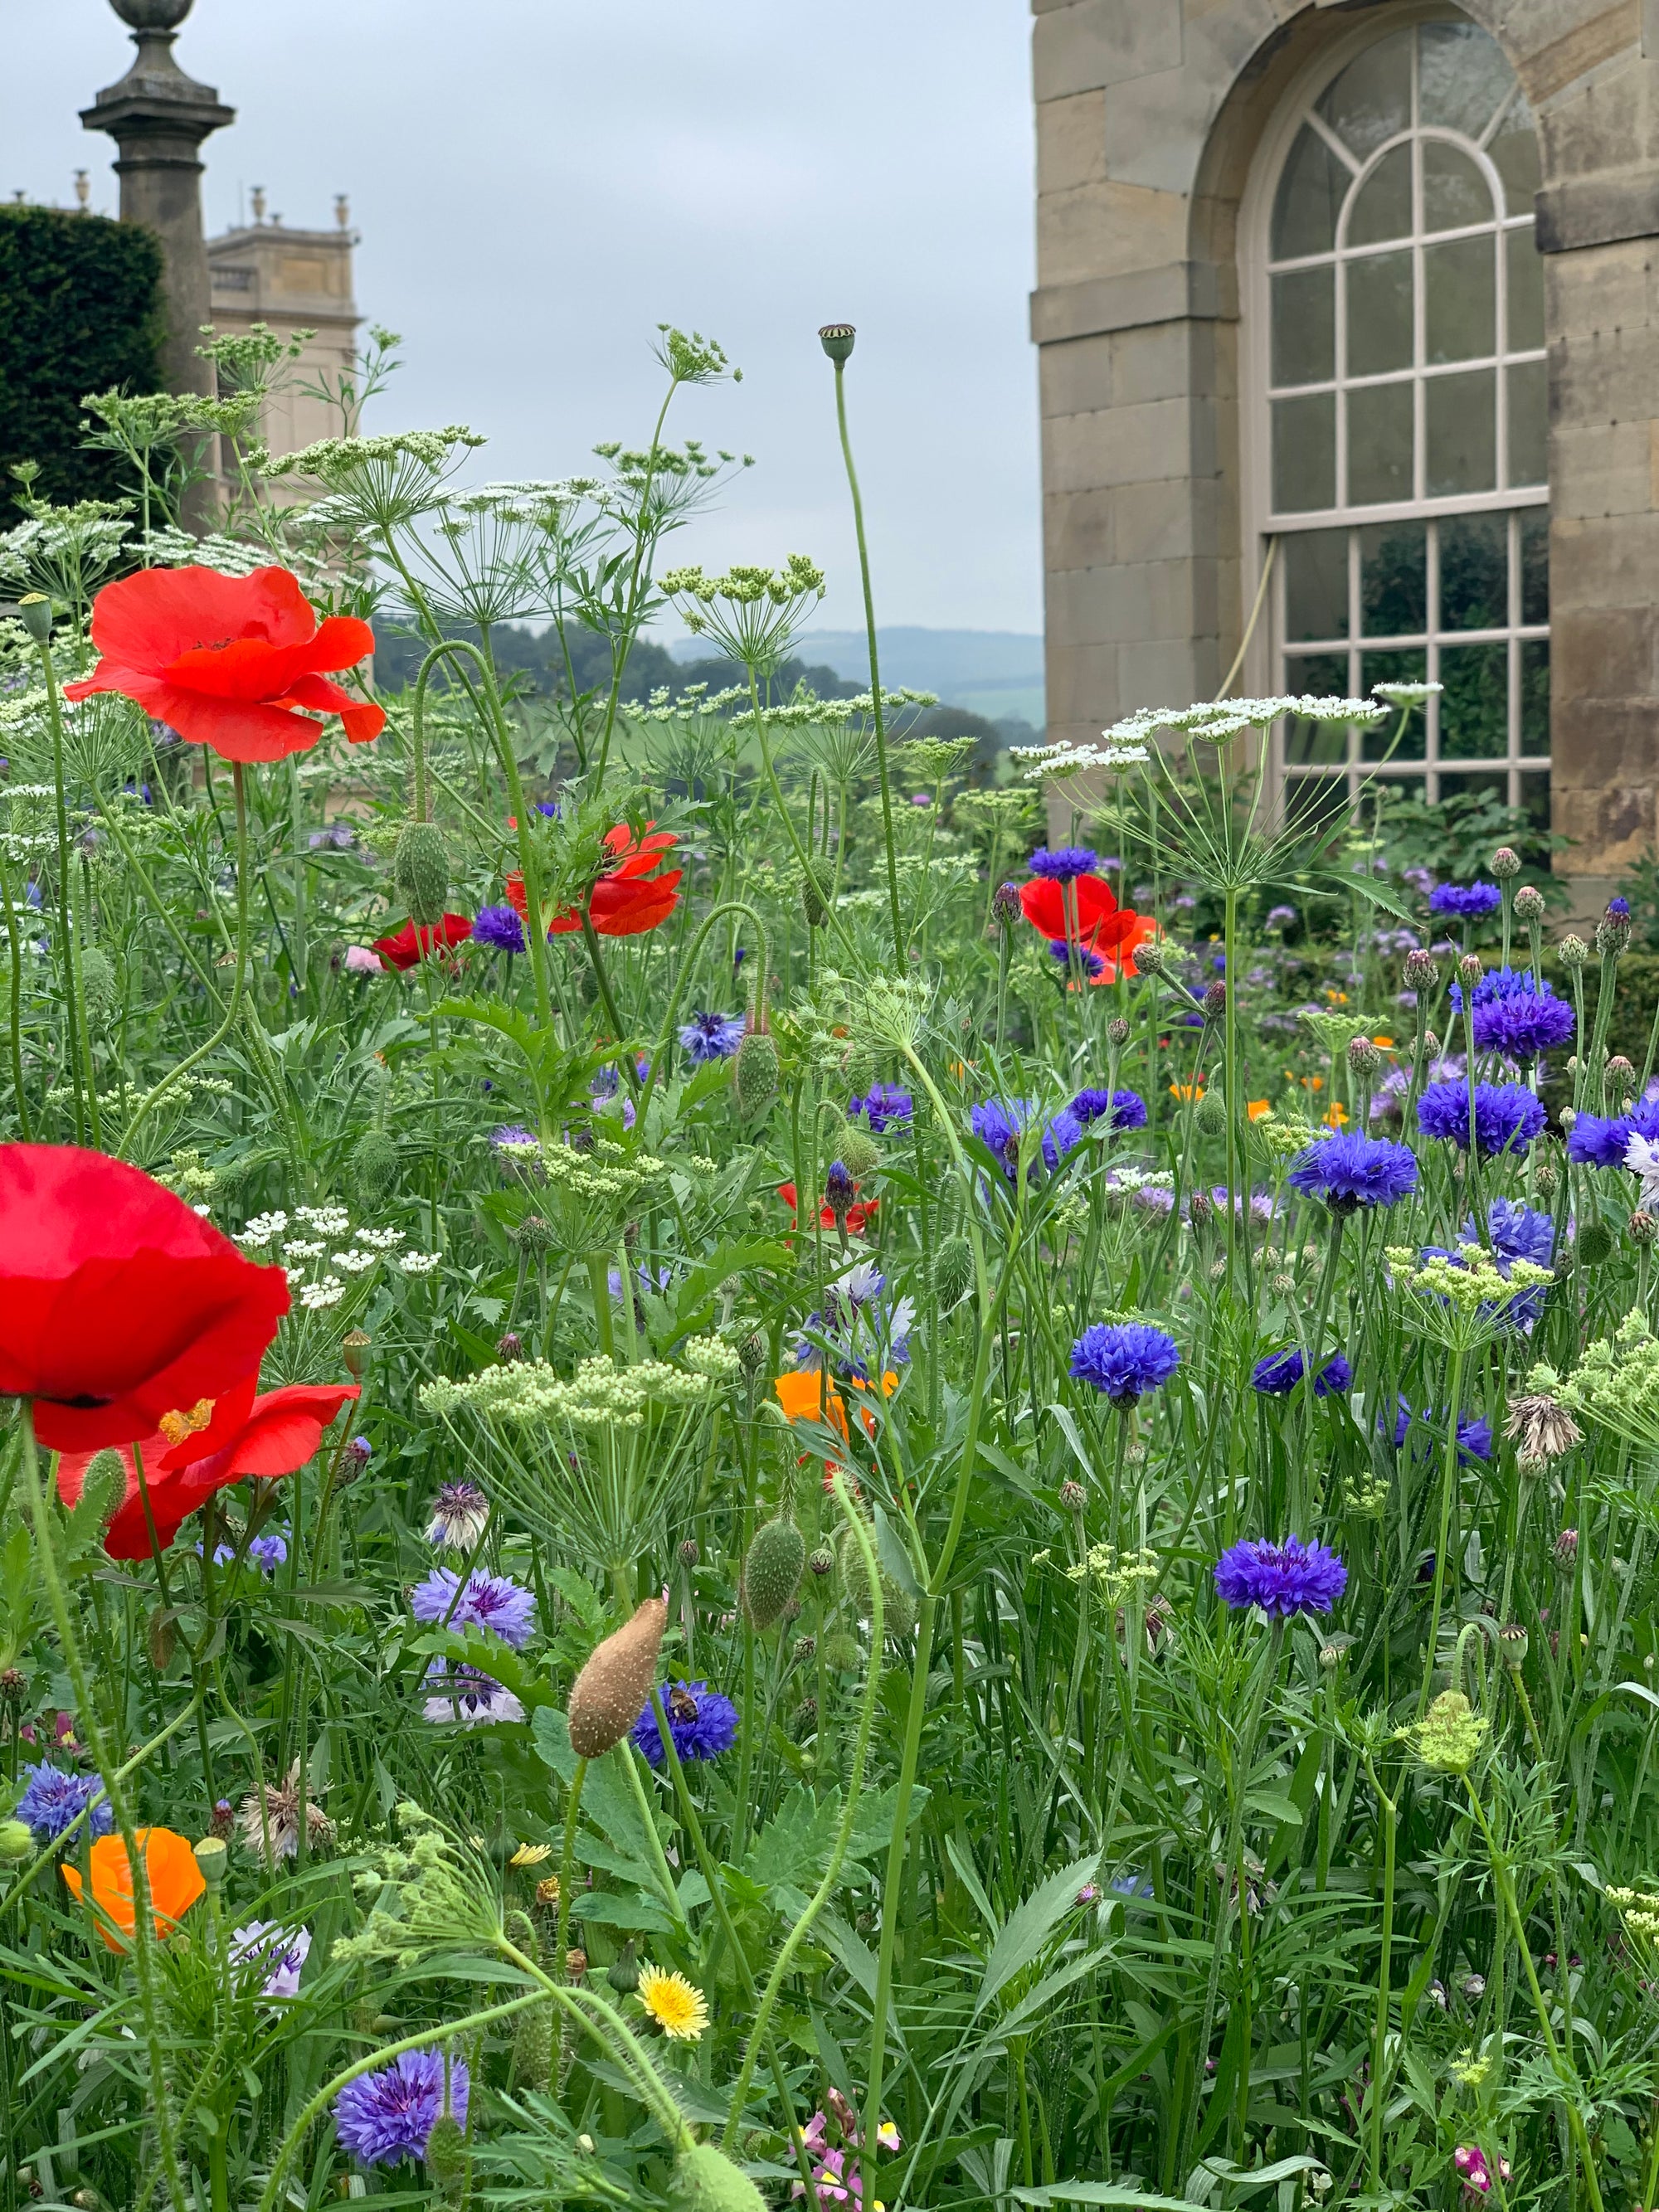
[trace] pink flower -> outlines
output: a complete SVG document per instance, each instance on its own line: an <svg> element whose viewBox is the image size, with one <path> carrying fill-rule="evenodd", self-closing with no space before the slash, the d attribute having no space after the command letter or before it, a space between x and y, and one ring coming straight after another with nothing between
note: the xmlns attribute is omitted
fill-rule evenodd
<svg viewBox="0 0 1659 2212"><path fill-rule="evenodd" d="M368 947L354 945L346 949L343 965L349 973L362 975L378 975L382 972L381 964L378 956Z"/></svg>

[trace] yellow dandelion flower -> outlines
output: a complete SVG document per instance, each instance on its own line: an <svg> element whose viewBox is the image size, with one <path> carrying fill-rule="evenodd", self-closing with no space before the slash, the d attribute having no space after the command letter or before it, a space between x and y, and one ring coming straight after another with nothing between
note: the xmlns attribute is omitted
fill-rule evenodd
<svg viewBox="0 0 1659 2212"><path fill-rule="evenodd" d="M690 2040L698 2039L708 2025L709 2016L703 1994L682 1974L647 1965L641 1970L636 1993L647 2013L672 2040Z"/></svg>

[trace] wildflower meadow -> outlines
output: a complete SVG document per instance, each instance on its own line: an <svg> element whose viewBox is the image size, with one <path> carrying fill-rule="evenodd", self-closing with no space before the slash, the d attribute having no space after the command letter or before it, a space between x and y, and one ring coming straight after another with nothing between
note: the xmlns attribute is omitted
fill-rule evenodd
<svg viewBox="0 0 1659 2212"><path fill-rule="evenodd" d="M1399 745L1427 687L1349 698L1150 701L1092 744L984 758L917 692L868 688L823 698L787 672L826 585L820 558L768 545L720 574L696 564L700 517L742 477L742 388L717 343L665 328L660 413L580 478L496 483L465 428L363 434L356 408L394 364L389 333L338 392L339 434L274 460L252 428L289 361L260 335L217 343L218 398L98 398L88 432L131 475L121 501L24 509L0 541L0 2206L261 2212L360 2197L442 2207L1120 2207L1167 2212L1493 2205L1622 2212L1659 2198L1659 1341L1652 1324L1659 1146L1653 1007L1631 1001L1630 907L1564 934L1545 842L1516 822L1462 866L1374 790L1336 814L1269 785L1264 734L1285 717ZM858 484L855 333L820 334L848 482L848 559L872 605ZM642 693L628 668L647 630L683 629L726 678ZM678 434L690 390L730 416L730 452ZM533 678L503 645L543 640Z"/></svg>

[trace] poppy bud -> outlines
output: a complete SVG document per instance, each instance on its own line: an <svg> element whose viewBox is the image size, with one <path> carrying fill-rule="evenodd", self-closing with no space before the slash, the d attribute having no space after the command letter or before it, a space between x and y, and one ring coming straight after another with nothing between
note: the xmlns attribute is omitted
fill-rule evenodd
<svg viewBox="0 0 1659 2212"><path fill-rule="evenodd" d="M510 2065L511 2085L544 2094L551 2086L553 2044L553 2005L550 2002L532 2005L519 2015L515 2025Z"/></svg>
<svg viewBox="0 0 1659 2212"><path fill-rule="evenodd" d="M344 1364L354 1380L361 1381L364 1366L364 1356L371 1346L372 1340L366 1331L354 1328L342 1339L342 1354Z"/></svg>
<svg viewBox="0 0 1659 2212"><path fill-rule="evenodd" d="M50 641L52 626L52 607L49 599L38 592L24 594L18 603L18 616L30 638L38 644L44 645Z"/></svg>
<svg viewBox="0 0 1659 2212"><path fill-rule="evenodd" d="M434 2180L447 2191L459 2188L466 2172L467 2152L465 2133L453 2112L445 2112L434 2121L425 2146L422 2157Z"/></svg>
<svg viewBox="0 0 1659 2212"><path fill-rule="evenodd" d="M349 1170L353 1193L364 1206L374 1206L390 1193L397 1180L398 1163L398 1147L384 1130L371 1127L358 1140L350 1155Z"/></svg>
<svg viewBox="0 0 1659 2212"><path fill-rule="evenodd" d="M626 1735L644 1710L652 1685L667 1619L666 1601L655 1596L641 1602L630 1620L599 1644L578 1674L570 1692L568 1712L572 1747L580 1758L592 1759L603 1756Z"/></svg>
<svg viewBox="0 0 1659 2212"><path fill-rule="evenodd" d="M843 1585L854 1615L862 1619L873 1618L873 1602L862 1549L852 1528L842 1530L838 1550L838 1560ZM884 1570L878 1570L886 1635L900 1642L908 1637L916 1624L915 1604Z"/></svg>
<svg viewBox="0 0 1659 2212"><path fill-rule="evenodd" d="M16 1863L32 1856L34 1850L33 1834L27 1823L14 1818L0 1821L0 1863Z"/></svg>
<svg viewBox="0 0 1659 2212"><path fill-rule="evenodd" d="M862 1653L855 1638L844 1630L833 1632L824 1638L823 1647L825 1665L830 1671L844 1674L857 1673L862 1665Z"/></svg>
<svg viewBox="0 0 1659 2212"><path fill-rule="evenodd" d="M805 1539L792 1521L778 1516L756 1530L744 1563L738 1599L748 1623L757 1631L765 1631L779 1619L797 1589L805 1562Z"/></svg>
<svg viewBox="0 0 1659 2212"><path fill-rule="evenodd" d="M83 1475L79 1504L88 1517L101 1528L106 1525L125 1493L126 1467L118 1450L106 1447L94 1454Z"/></svg>
<svg viewBox="0 0 1659 2212"><path fill-rule="evenodd" d="M968 1293L974 1278L972 1251L966 1237L958 1233L945 1239L935 1255L933 1269L934 1285L941 1313L951 1311Z"/></svg>
<svg viewBox="0 0 1659 2212"><path fill-rule="evenodd" d="M667 2197L670 2212L766 2212L766 2203L754 2182L732 2164L713 2142L689 2143L679 2151L669 2185ZM830 355L839 362L846 356Z"/></svg>
<svg viewBox="0 0 1659 2212"><path fill-rule="evenodd" d="M1614 1249L1615 1242L1613 1231L1602 1221L1592 1220L1583 1224L1578 1231L1576 1241L1576 1250L1580 1264L1588 1267L1600 1266L1610 1257Z"/></svg>
<svg viewBox="0 0 1659 2212"><path fill-rule="evenodd" d="M431 822L415 822L404 825L398 837L393 864L393 881L407 903L413 922L428 928L443 921L450 881L449 859L441 830Z"/></svg>
<svg viewBox="0 0 1659 2212"><path fill-rule="evenodd" d="M781 1071L776 1045L769 1033L755 1030L744 1036L733 1059L733 1083L740 1110L746 1117L758 1115L775 1099L780 1086Z"/></svg>
<svg viewBox="0 0 1659 2212"><path fill-rule="evenodd" d="M94 1015L106 1015L113 1009L118 994L118 985L115 968L108 955L99 947L89 946L83 949L81 957L81 983L83 1000L88 1012Z"/></svg>
<svg viewBox="0 0 1659 2212"><path fill-rule="evenodd" d="M803 911L809 930L823 927L828 918L828 909L814 880L809 877L803 882L801 895Z"/></svg>
<svg viewBox="0 0 1659 2212"><path fill-rule="evenodd" d="M821 345L826 356L839 367L850 357L855 341L855 327L848 323L832 323L820 327L818 331Z"/></svg>
<svg viewBox="0 0 1659 2212"><path fill-rule="evenodd" d="M869 1174L880 1164L884 1158L882 1148L861 1123L852 1123L837 1139L841 1159L855 1181Z"/></svg>
<svg viewBox="0 0 1659 2212"><path fill-rule="evenodd" d="M1200 1133L1211 1136L1218 1136L1224 1133L1227 1125L1227 1114L1224 1099L1218 1093L1210 1091L1198 1101L1194 1111L1194 1124Z"/></svg>

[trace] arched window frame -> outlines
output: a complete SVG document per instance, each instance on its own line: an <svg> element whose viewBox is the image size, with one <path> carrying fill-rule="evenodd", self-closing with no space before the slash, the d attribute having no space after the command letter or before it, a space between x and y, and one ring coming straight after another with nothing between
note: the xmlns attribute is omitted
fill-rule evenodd
<svg viewBox="0 0 1659 2212"><path fill-rule="evenodd" d="M1246 663L1251 688L1275 694L1332 687L1298 680L1298 662L1306 653L1346 658L1346 690L1358 696L1370 690L1366 663L1384 653L1421 651L1429 680L1438 679L1443 646L1504 644L1507 674L1507 747L1504 755L1462 759L1442 754L1439 702L1431 700L1422 720L1423 757L1379 763L1364 757L1376 743L1350 730L1341 758L1286 759L1297 732L1279 724L1271 735L1270 770L1277 790L1298 778L1345 784L1350 801L1372 775L1419 784L1431 802L1467 782L1501 775L1509 805L1534 804L1547 793L1548 739L1523 729L1522 653L1548 656L1547 596L1547 574L1548 483L1508 486L1507 368L1547 358L1545 346L1508 352L1508 254L1496 253L1496 355L1439 365L1423 361L1424 306L1421 246L1497 230L1501 234L1532 228L1529 215L1508 215L1503 182L1486 148L1506 109L1490 118L1480 143L1417 119L1358 161L1315 110L1318 100L1361 53L1404 29L1473 19L1443 0L1403 0L1323 46L1286 89L1259 145L1239 210L1241 467L1244 605L1253 605L1270 547L1279 541L1262 621ZM1303 125L1310 121L1358 179L1368 177L1392 148L1413 137L1449 139L1475 158L1493 196L1495 222L1429 233L1415 185L1410 244L1413 249L1413 486L1409 500L1279 513L1273 505L1272 398L1279 389L1336 391L1338 485L1346 471L1343 275L1337 279L1334 375L1320 385L1275 387L1272 363L1272 276L1299 264L1273 260L1271 230L1279 183ZM1425 389L1434 376L1496 365L1499 489L1435 496L1425 492ZM1465 629L1438 620L1437 525L1447 519L1486 514L1508 516L1508 602L1503 624ZM1420 630L1366 636L1362 617L1359 532L1376 525L1420 522L1427 526L1426 618ZM1319 641L1286 638L1286 538L1326 529L1347 531L1347 635ZM1352 198L1346 203L1334 257L1339 265L1364 252L1346 237ZM1308 267L1332 256L1304 256Z"/></svg>

